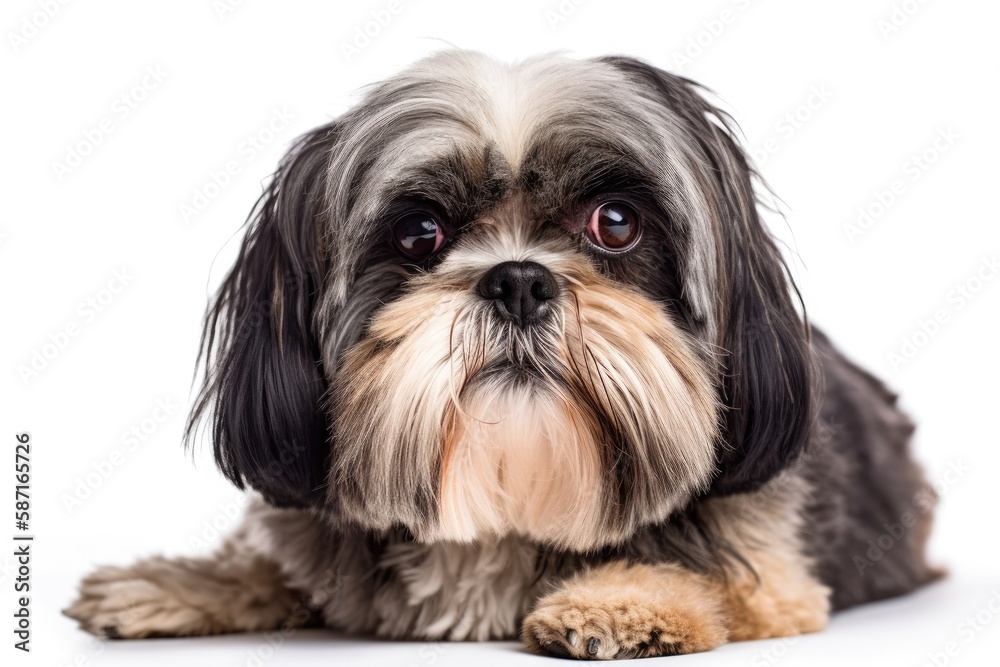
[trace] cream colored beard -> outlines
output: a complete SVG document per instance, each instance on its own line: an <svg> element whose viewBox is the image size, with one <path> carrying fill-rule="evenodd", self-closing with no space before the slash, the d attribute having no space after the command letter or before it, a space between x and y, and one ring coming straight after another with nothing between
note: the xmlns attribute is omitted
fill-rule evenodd
<svg viewBox="0 0 1000 667"><path fill-rule="evenodd" d="M586 427L568 404L545 390L486 388L476 390L465 403L442 474L439 524L429 539L470 541L487 536L499 537L514 532L529 538L570 547L585 548L595 543L602 525L602 464Z"/></svg>

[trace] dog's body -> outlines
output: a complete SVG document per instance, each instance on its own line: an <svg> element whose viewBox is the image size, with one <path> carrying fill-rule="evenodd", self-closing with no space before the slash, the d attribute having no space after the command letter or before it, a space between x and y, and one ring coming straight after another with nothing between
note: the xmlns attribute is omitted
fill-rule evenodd
<svg viewBox="0 0 1000 667"><path fill-rule="evenodd" d="M210 373L195 419L212 405L216 459L233 482L259 491L243 525L212 559L145 560L129 568L103 568L83 582L80 599L68 612L91 631L111 636L190 635L294 627L317 613L330 628L397 638L475 640L520 637L534 650L583 658L613 658L704 651L726 642L821 630L831 610L906 592L936 576L923 559L934 496L908 454L911 425L881 383L848 362L796 313L782 261L757 216L750 169L720 114L697 95L691 83L625 58L580 62L550 57L507 68L475 54L451 53L436 57L373 89L357 109L303 139L287 158L259 207L239 260L210 312L206 334ZM875 562L865 552L890 526L895 545Z"/></svg>

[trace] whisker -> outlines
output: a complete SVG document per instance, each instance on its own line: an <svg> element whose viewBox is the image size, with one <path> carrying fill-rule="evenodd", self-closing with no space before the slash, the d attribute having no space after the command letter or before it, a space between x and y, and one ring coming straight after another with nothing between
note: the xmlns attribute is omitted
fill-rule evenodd
<svg viewBox="0 0 1000 667"><path fill-rule="evenodd" d="M579 301L579 297L575 290L570 290L575 302L576 317L580 339L580 343L584 356L584 365L587 372L586 383L590 386L594 386L593 379L587 357L589 346L587 342L583 323L581 310ZM579 366L571 349L570 356L574 362L575 370L578 376L581 380L585 379L579 371Z"/></svg>
<svg viewBox="0 0 1000 667"><path fill-rule="evenodd" d="M468 419L485 423L490 423L476 417L465 410L461 401L461 394L464 390L469 378L468 367L464 348L466 347L463 341L463 374L461 388L457 388L455 384L455 376L453 368L454 352L454 331L459 322L464 319L462 311L456 313L455 318L453 318L449 334L449 368L450 372L449 383L450 398L454 407L459 414ZM463 327L463 340L464 342L465 331L468 327Z"/></svg>

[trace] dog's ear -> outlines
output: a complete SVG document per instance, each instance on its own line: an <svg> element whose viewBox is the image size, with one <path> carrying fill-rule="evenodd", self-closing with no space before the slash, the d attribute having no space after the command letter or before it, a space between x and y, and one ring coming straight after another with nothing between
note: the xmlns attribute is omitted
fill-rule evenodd
<svg viewBox="0 0 1000 667"><path fill-rule="evenodd" d="M794 308L799 295L775 242L760 220L754 185L755 174L743 149L734 138L735 124L727 114L711 105L700 93L698 84L630 58L607 59L659 96L697 143L697 161L707 166L702 183L716 222L717 253L716 338L710 342L720 348L719 380L720 400L724 407L722 436L717 449L718 472L709 491L714 494L730 494L754 490L794 462L806 445L813 425L817 397L816 374L807 321Z"/></svg>
<svg viewBox="0 0 1000 667"><path fill-rule="evenodd" d="M281 506L309 506L322 498L330 452L328 420L322 408L326 385L312 319L314 303L324 270L320 240L319 218L325 207L325 176L337 128L331 123L300 138L283 160L248 219L248 228L237 259L207 311L200 355L205 363L204 385L186 428L189 443L202 416L209 418L216 462L224 475L241 489L248 486L260 492L268 502Z"/></svg>

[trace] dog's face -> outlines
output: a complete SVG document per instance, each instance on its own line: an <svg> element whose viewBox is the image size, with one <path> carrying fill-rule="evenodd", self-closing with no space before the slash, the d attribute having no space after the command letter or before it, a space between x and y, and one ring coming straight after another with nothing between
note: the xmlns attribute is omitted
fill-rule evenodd
<svg viewBox="0 0 1000 667"><path fill-rule="evenodd" d="M298 141L258 204L237 264L210 310L205 334L209 373L195 419L212 405L216 457L224 472L239 485L250 484L273 503L317 507L329 517L375 529L404 525L419 540L484 540L516 532L548 545L582 550L620 542L644 524L664 519L702 493L737 493L761 485L794 459L807 438L812 412L811 366L804 324L795 312L781 258L758 218L749 168L722 115L704 101L691 83L629 59L580 61L547 57L508 67L475 53L447 52L372 88L354 110Z"/></svg>

